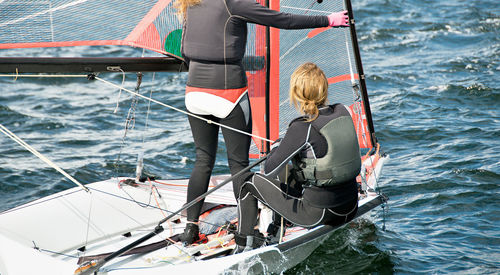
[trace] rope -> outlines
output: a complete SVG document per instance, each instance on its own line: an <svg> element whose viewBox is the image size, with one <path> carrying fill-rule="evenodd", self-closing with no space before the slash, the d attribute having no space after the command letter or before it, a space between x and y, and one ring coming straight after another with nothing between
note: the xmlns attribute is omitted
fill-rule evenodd
<svg viewBox="0 0 500 275"><path fill-rule="evenodd" d="M161 199L161 196L159 192L156 187L157 186L154 186L149 178L147 178L149 185L157 206L164 218L166 218L166 216L162 209L158 200L156 196L155 191L157 192ZM172 225L170 221L167 221L170 231L170 235L173 235L173 229Z"/></svg>
<svg viewBox="0 0 500 275"><path fill-rule="evenodd" d="M74 183L79 186L87 192L89 192L89 189L82 184L67 173L57 165L50 160L28 144L21 139L1 124L0 125L0 131L16 142L23 147L39 158L47 164L59 172L67 178Z"/></svg>
<svg viewBox="0 0 500 275"><path fill-rule="evenodd" d="M119 106L119 101L121 96L122 90L122 88L120 88L117 99L116 104L116 105L115 109L113 113L117 113ZM121 86L123 86L125 81L125 73L121 68L118 70L122 72L122 82Z"/></svg>

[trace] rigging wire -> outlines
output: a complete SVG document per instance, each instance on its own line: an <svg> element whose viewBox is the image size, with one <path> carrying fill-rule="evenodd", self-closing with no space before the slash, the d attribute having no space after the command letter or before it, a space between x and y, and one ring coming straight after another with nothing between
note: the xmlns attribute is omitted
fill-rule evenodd
<svg viewBox="0 0 500 275"><path fill-rule="evenodd" d="M124 91L155 103L173 110L196 118L204 121L210 124L213 124L236 132L269 142L273 142L273 140L272 140L240 130L211 120L202 117L188 112L170 105L151 98L151 99L147 97L137 93L125 88L123 88L123 92ZM97 76L96 75L95 79L103 82L109 85L120 88L120 86L101 78Z"/></svg>
<svg viewBox="0 0 500 275"><path fill-rule="evenodd" d="M216 125L244 134L260 139L272 142L274 141L224 125L187 112L172 106L151 98L152 90L149 98L118 85L103 79L97 76L91 75L36 75L0 74L0 77L38 77L36 78L45 77L70 77L79 78L96 79L102 82L123 90L137 97L143 98L149 101L171 109L197 118ZM4 133L29 151L34 154L52 167L60 172L87 192L96 191L111 195L121 199L132 201L144 207L151 207L161 209L149 203L145 204L135 200L131 195L125 192L130 198L116 195L92 188L90 189L79 182L34 149L12 133L2 125L0 123L0 131ZM117 210L121 213L124 214L142 226L143 225L122 211ZM174 213L166 209L162 210L168 213ZM205 221L202 222L212 225L216 225ZM102 201L106 204L106 200L99 200ZM131 125L130 122L125 125ZM148 113L149 111L149 105L148 107Z"/></svg>
<svg viewBox="0 0 500 275"><path fill-rule="evenodd" d="M49 159L32 147L1 124L0 125L0 131L26 149L39 158L51 167L58 171L59 172L67 178L74 183L79 186L87 192L91 191L90 190L78 181Z"/></svg>
<svg viewBox="0 0 500 275"><path fill-rule="evenodd" d="M138 72L137 75L137 80L135 90L135 94L132 99L125 121L124 129L124 133L121 141L120 150L118 154L117 159L114 164L115 172L118 178L118 170L120 163L122 153L125 146L126 140L127 135L129 131L135 127L135 121L136 123L135 115L136 109L139 101L137 96L140 90L140 86L142 82L142 73ZM122 85L120 89L120 93L124 89Z"/></svg>
<svg viewBox="0 0 500 275"><path fill-rule="evenodd" d="M202 117L188 112L170 105L148 97L142 95L116 84L106 80L96 75L44 75L40 74L36 75L27 75L5 74L0 74L0 77L54 77L73 77L92 78L100 81L104 83L127 92L131 94L168 108L175 111L188 115L206 122L209 124L213 124L226 129L246 135L250 136L257 139L270 142L274 142L275 141L260 136L237 129L208 119Z"/></svg>
<svg viewBox="0 0 500 275"><path fill-rule="evenodd" d="M150 91L149 98L147 106L146 118L145 122L144 129L142 132L142 145L141 149L138 154L137 158L136 173L136 182L140 181L141 178L144 165L143 161L144 155L144 148L146 135L148 128L150 109L151 111L151 102L153 91L155 76L155 72L153 72L152 79L152 84Z"/></svg>
<svg viewBox="0 0 500 275"><path fill-rule="evenodd" d="M10 131L1 124L0 125L0 131L8 136L25 148L37 156L52 167L67 177L78 185L83 189L88 192L94 191L99 192L116 197L122 199L135 202L140 205L143 204L145 205L142 207L150 207L157 208L168 213L173 213L172 211L151 205L150 203L147 204L141 203L137 201L131 196L126 192L130 199L124 197L100 190L93 188L90 189L84 186L48 159L41 154ZM142 227L144 227L144 225L123 211L115 208L104 199L99 200L104 203L113 208L119 212L125 215ZM90 228L90 217L92 206L92 195L91 197L90 207L88 215L87 230L85 241L85 247L88 243L88 239ZM35 248L41 251L51 252L51 251L39 248L35 244ZM208 222L200 220L200 222L215 226L215 224ZM70 255L64 254L60 254L69 257L75 257Z"/></svg>

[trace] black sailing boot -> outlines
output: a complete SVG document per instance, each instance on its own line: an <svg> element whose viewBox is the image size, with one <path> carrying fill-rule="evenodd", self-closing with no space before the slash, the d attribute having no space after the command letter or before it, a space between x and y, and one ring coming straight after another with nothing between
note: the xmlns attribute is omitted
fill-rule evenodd
<svg viewBox="0 0 500 275"><path fill-rule="evenodd" d="M188 222L190 223L187 223L185 229L183 233L180 237L180 239L184 244L185 245L189 245L199 240L199 228L197 224Z"/></svg>
<svg viewBox="0 0 500 275"><path fill-rule="evenodd" d="M255 234L246 236L238 233L235 233L235 237L234 238L236 243L236 247L235 248L231 253L232 254L236 254L248 251L262 246L266 243L264 235L262 234L257 230L256 229L254 233Z"/></svg>

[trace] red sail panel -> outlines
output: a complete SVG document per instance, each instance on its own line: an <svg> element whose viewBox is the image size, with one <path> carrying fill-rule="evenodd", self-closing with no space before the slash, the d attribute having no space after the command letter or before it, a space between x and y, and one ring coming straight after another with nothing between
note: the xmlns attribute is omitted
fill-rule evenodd
<svg viewBox="0 0 500 275"><path fill-rule="evenodd" d="M259 137L267 138L267 129L266 108L266 94L267 60L267 52L266 39L267 41L266 27L259 25L249 24L248 41L247 43L246 56L255 57L249 62L261 62L256 66L251 66L257 64L247 64L247 67L255 69L247 70L248 86L248 90L250 99L252 114L252 134L258 137L253 137L253 143L250 150L250 158L259 158L262 153L266 151L266 142ZM265 5L266 0L260 0L258 1L261 5Z"/></svg>
<svg viewBox="0 0 500 275"><path fill-rule="evenodd" d="M270 113L269 124L270 122L270 139L274 141L280 137L280 68L280 30L275 28L271 28L270 33L270 93L269 97ZM270 3L270 8L276 10L280 10L280 0L271 0Z"/></svg>
<svg viewBox="0 0 500 275"><path fill-rule="evenodd" d="M280 88L279 70L280 66L279 55L280 51L279 47L280 43L279 29L270 28L270 35L269 39L270 43L270 68L265 67L260 70L247 72L252 113L253 127L253 134L259 137L267 138L271 140L275 140L279 138L279 129L280 125L279 116L279 106ZM267 49L266 44L267 36L266 27L257 25L255 28L255 40L252 40L250 35L246 54L252 56L261 57L267 61ZM250 152L250 157L257 158L267 151L267 142L262 139L254 137L253 139L254 143ZM280 0L271 0L269 3L269 9L279 10ZM266 101L266 81L267 69L269 69L269 97ZM269 119L266 114L266 104L269 104ZM258 0L260 4L265 5L266 0ZM270 132L268 136L267 130L268 122ZM248 50L255 47L254 52Z"/></svg>
<svg viewBox="0 0 500 275"><path fill-rule="evenodd" d="M368 124L367 120L364 106L363 102L356 102L349 106L349 110L353 119L354 124L356 132L358 137L358 141L360 148L373 148L373 145L371 141L370 134L368 128Z"/></svg>
<svg viewBox="0 0 500 275"><path fill-rule="evenodd" d="M252 138L254 142L253 147L250 152L250 158L260 158L261 152L265 152L265 142L261 139L256 137L266 137L266 110L265 85L265 81L266 74L265 70L251 73L247 72L249 93L250 97L251 108L252 114L252 134L256 136Z"/></svg>

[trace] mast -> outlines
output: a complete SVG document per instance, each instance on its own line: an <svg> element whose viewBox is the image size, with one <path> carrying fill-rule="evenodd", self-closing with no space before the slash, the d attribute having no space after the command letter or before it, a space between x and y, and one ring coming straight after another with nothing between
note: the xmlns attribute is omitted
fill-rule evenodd
<svg viewBox="0 0 500 275"><path fill-rule="evenodd" d="M377 142L375 134L374 128L370 106L369 101L363 69L361 59L360 52L358 44L352 7L350 0L345 0L346 6L350 20L350 30L351 38L353 45L353 50L354 52L356 65L358 70L360 86L361 86L361 93L363 100L367 123L368 129L370 132L370 137L372 145L375 146Z"/></svg>

